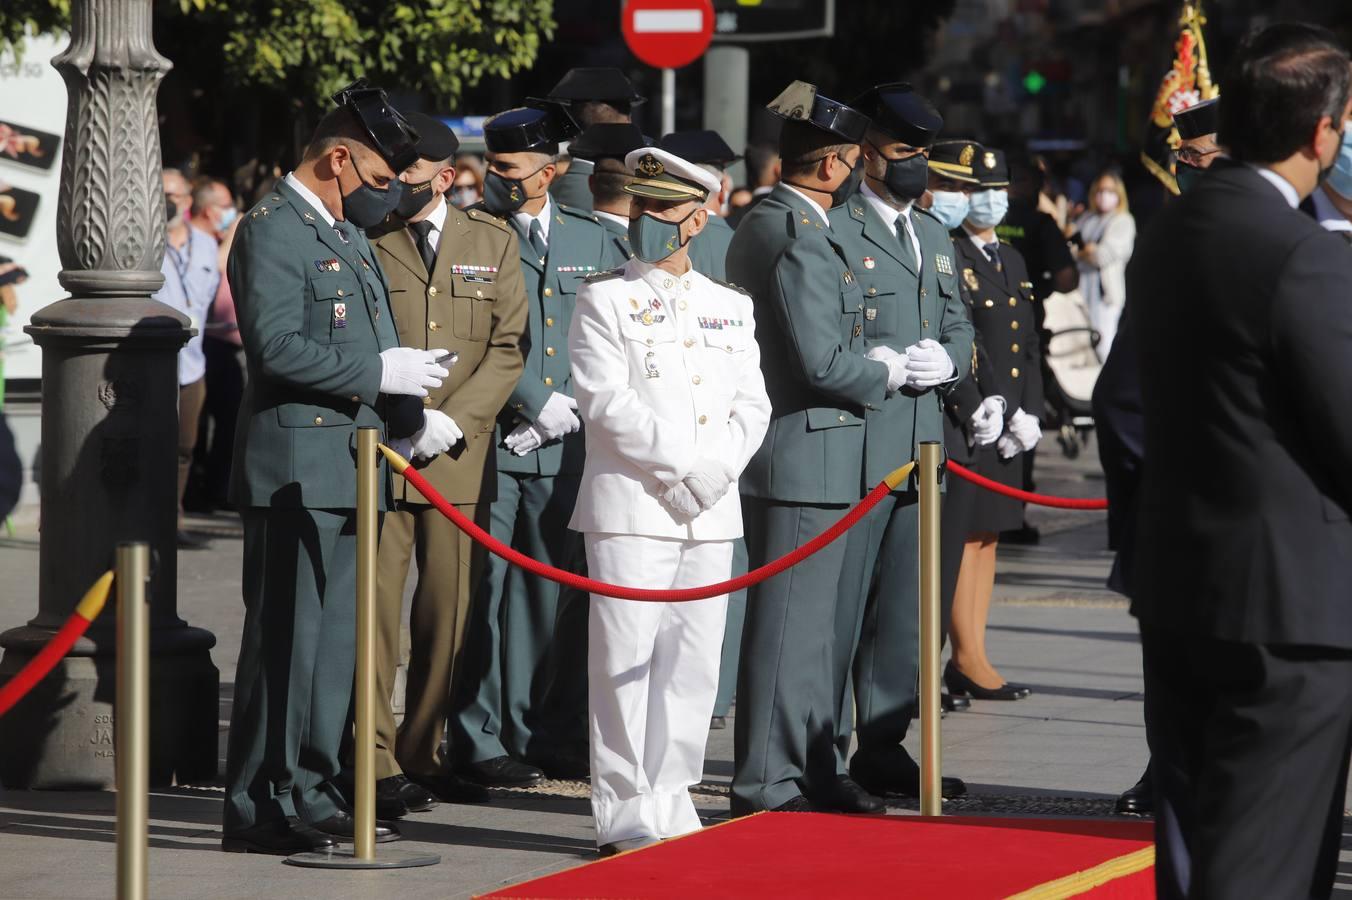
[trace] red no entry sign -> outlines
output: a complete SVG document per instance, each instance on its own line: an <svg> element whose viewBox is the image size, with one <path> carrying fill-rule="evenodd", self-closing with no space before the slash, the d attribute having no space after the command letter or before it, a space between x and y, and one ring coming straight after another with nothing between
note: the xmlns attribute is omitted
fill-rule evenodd
<svg viewBox="0 0 1352 900"><path fill-rule="evenodd" d="M626 0L622 13L623 34L630 49L642 62L657 68L679 68L695 61L704 53L712 39L714 21L712 0Z"/></svg>

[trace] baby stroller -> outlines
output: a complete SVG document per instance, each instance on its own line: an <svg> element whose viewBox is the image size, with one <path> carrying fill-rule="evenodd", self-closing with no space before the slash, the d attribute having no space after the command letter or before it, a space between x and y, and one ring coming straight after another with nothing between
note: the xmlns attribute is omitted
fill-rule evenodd
<svg viewBox="0 0 1352 900"><path fill-rule="evenodd" d="M1091 326L1087 309L1078 290L1068 293L1052 293L1043 302L1043 363L1046 404L1045 425L1059 433L1057 439L1066 458L1075 459L1086 444L1093 426L1091 403L1093 389L1102 366L1096 348L1101 336Z"/></svg>

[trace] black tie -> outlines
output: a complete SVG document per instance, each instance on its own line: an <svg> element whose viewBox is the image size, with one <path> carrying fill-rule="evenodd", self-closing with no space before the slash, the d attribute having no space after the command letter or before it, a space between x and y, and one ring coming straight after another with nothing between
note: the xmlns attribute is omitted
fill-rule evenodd
<svg viewBox="0 0 1352 900"><path fill-rule="evenodd" d="M1002 271L1002 265L999 253L999 247L998 242L992 242L983 246L985 253L997 271Z"/></svg>
<svg viewBox="0 0 1352 900"><path fill-rule="evenodd" d="M430 236L435 227L430 221L424 220L409 224L410 229L415 233L415 243L429 275L433 272L436 258L436 252L431 245Z"/></svg>

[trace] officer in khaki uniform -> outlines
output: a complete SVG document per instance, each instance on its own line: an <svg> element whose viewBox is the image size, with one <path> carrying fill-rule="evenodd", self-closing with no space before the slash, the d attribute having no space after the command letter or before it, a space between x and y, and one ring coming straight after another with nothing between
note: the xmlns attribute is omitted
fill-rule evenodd
<svg viewBox="0 0 1352 900"><path fill-rule="evenodd" d="M455 442L448 453L413 463L434 487L467 516L487 528L489 505L496 495L496 458L493 447L496 416L523 371L520 343L528 317L516 235L503 221L477 210L459 211L444 198L456 175L452 163L459 144L451 130L436 118L416 113L408 117L420 134L417 163L404 172L405 195L395 218L377 233L375 246L390 285L390 297L402 346L443 347L459 354L447 380L422 401L429 410L438 410L453 423ZM396 509L384 518L378 561L377 730L377 802L386 815L429 809L437 801L487 800L487 792L452 775L440 748L473 595L484 568L485 552L401 479L395 482ZM410 559L416 557L418 574L410 617L411 650L408 668L405 717L397 735L389 702L399 661L403 597Z"/></svg>
<svg viewBox="0 0 1352 900"><path fill-rule="evenodd" d="M485 180L484 208L505 219L517 235L530 319L522 346L526 368L498 418L498 491L491 510L491 534L526 554L557 567L580 569L583 564L579 537L566 528L576 497L585 452L571 382L566 339L578 288L585 277L621 263L604 228L591 212L580 212L552 199L549 193L560 141L576 136L578 127L562 106L538 100L535 105L503 112L484 123L489 171ZM449 736L458 775L489 787L538 783L544 776L582 778L587 774L586 689L586 596L491 557L472 608L462 677L455 686Z"/></svg>

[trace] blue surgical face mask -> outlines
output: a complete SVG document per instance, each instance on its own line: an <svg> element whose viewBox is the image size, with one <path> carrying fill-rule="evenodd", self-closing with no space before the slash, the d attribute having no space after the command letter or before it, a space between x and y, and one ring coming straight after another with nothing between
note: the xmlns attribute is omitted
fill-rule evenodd
<svg viewBox="0 0 1352 900"><path fill-rule="evenodd" d="M1009 204L1007 191L1002 189L990 189L972 193L970 197L970 207L966 221L979 230L994 228L1004 219L1008 211Z"/></svg>
<svg viewBox="0 0 1352 900"><path fill-rule="evenodd" d="M685 242L681 235L681 225L698 211L698 207L684 218L675 222L661 219L646 212L630 219L628 231L631 248L636 258L650 264L655 264L677 252Z"/></svg>
<svg viewBox="0 0 1352 900"><path fill-rule="evenodd" d="M1344 199L1352 199L1352 139L1352 120L1344 130L1343 141L1334 165L1327 175L1325 184Z"/></svg>
<svg viewBox="0 0 1352 900"><path fill-rule="evenodd" d="M238 208L231 206L224 208L221 212L219 221L217 226L217 230L222 233L229 229L238 216Z"/></svg>
<svg viewBox="0 0 1352 900"><path fill-rule="evenodd" d="M945 228L952 230L961 225L968 215L970 207L969 196L961 192L939 191L931 191L932 203L929 212L938 218Z"/></svg>

